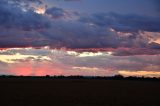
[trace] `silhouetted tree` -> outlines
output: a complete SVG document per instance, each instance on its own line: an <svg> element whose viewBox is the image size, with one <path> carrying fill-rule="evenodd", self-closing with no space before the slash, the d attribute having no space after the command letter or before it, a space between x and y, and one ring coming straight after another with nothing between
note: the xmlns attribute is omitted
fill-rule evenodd
<svg viewBox="0 0 160 106"><path fill-rule="evenodd" d="M119 79L123 79L124 78L123 75L118 74L114 76L114 78Z"/></svg>
<svg viewBox="0 0 160 106"><path fill-rule="evenodd" d="M50 78L50 75L46 75L46 78Z"/></svg>

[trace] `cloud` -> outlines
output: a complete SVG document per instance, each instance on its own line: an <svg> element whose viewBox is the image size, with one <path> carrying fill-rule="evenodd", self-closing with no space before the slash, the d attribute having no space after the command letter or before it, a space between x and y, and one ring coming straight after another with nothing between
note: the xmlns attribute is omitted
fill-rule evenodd
<svg viewBox="0 0 160 106"><path fill-rule="evenodd" d="M2 1L4 0L0 1L0 16L1 14L0 21L1 27L9 29L11 28L15 28L15 27L19 29L20 30L30 30L46 28L48 25L49 24L46 18L30 10L24 11L23 12L23 7L19 7L19 6L17 3L16 5L8 2L9 1Z"/></svg>
<svg viewBox="0 0 160 106"><path fill-rule="evenodd" d="M61 1L72 2L83 1L81 0L58 0L56 1Z"/></svg>
<svg viewBox="0 0 160 106"><path fill-rule="evenodd" d="M90 16L85 17L87 16L85 16L80 18L80 21L83 22L88 23L92 23L99 26L107 27L115 29L116 31L129 32L147 31L152 32L160 32L160 26L159 28L160 24L159 17L154 17L142 16L138 15L130 14L123 15L115 13L97 13Z"/></svg>
<svg viewBox="0 0 160 106"><path fill-rule="evenodd" d="M155 55L160 54L160 50L159 49L152 49L138 48L119 48L115 50L112 54L112 55L117 56L125 56L138 55ZM153 48L153 46L151 47Z"/></svg>
<svg viewBox="0 0 160 106"><path fill-rule="evenodd" d="M96 75L105 76L117 74L120 71L127 70L125 71L136 72L134 71L158 72L160 69L160 55L137 55L123 56L119 56L109 55L108 52L101 52L98 54L90 52L88 52L85 56L83 55L87 53L85 52L81 52L81 53L74 51L70 52L66 50L50 49L46 47L44 48L37 49L31 48L26 48L8 49L1 51L0 56L0 66L4 66L0 68L0 74L8 73L16 75L44 75L48 74L53 75Z"/></svg>
<svg viewBox="0 0 160 106"><path fill-rule="evenodd" d="M155 17L132 15L128 14L124 15L113 13L100 13L84 15L75 11L71 11L58 7L46 7L46 11L44 14L40 14L36 13L32 7L27 7L22 5L23 3L19 0L10 2L2 0L4 1L0 1L0 30L1 28L0 37L0 48L31 47L36 47L34 48L48 46L53 49L56 48L61 49L59 48L76 49L84 49L90 51L90 49L95 48L98 50L101 50L101 48L109 49L113 49L113 55L121 56L134 55L140 55L147 54L151 55L160 54L159 50L160 46L159 41L160 35L159 30L160 22L158 16L156 19ZM37 0L24 1L24 2L31 3L37 3ZM38 4L41 5L41 1L38 0Z"/></svg>
<svg viewBox="0 0 160 106"><path fill-rule="evenodd" d="M56 18L54 19L59 18L65 17L66 12L61 8L55 7L51 7L53 8L50 8L46 10L46 14L48 14L52 16L52 18Z"/></svg>
<svg viewBox="0 0 160 106"><path fill-rule="evenodd" d="M134 73L128 73L131 74L142 74L141 69L144 75L155 75L154 71L157 72L160 70L160 24L159 17L142 16L134 14L101 13L89 14L83 14L77 11L72 10L68 10L64 8L58 7L50 7L46 5L44 1L38 0L1 0L0 3L0 65L0 74L30 75L44 75L48 74L53 75L99 75L103 76L108 75L113 75L121 72L125 73L129 71ZM41 13L36 12L40 11ZM36 9L43 9L39 10Z"/></svg>
<svg viewBox="0 0 160 106"><path fill-rule="evenodd" d="M156 10L157 11L159 16L160 16L160 1L158 0L153 0L154 4L155 4Z"/></svg>
<svg viewBox="0 0 160 106"><path fill-rule="evenodd" d="M81 0L63 0L66 1L83 1Z"/></svg>
<svg viewBox="0 0 160 106"><path fill-rule="evenodd" d="M148 71L132 71L134 72L126 71L119 71L118 73L124 76L137 76L142 77L140 76L149 77L156 77L160 78L160 72Z"/></svg>

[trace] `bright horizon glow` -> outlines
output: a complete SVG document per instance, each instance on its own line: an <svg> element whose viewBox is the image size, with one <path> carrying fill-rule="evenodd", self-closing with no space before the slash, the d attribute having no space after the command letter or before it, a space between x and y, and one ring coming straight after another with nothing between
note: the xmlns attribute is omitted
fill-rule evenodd
<svg viewBox="0 0 160 106"><path fill-rule="evenodd" d="M156 77L160 78L160 72L150 71L118 71L118 73L124 76L136 76L143 77L141 76L146 77Z"/></svg>
<svg viewBox="0 0 160 106"><path fill-rule="evenodd" d="M21 75L28 76L33 75L37 76L38 75L42 76L47 75L75 75L96 76L113 76L117 74L120 74L126 76L135 76L156 77L160 77L160 72L154 71L155 70L157 70L158 66L154 66L150 67L146 66L143 71L133 71L129 70L127 71L123 71L122 72L121 67L128 67L128 65L132 67L135 63L133 63L131 59L131 61L127 60L134 57L135 56L126 56L128 57L117 56L111 55L114 53L112 52L105 51L89 52L82 52L72 51L65 49L50 49L50 48L46 46L47 47L42 47L38 49L32 48L31 47L25 48L11 48L0 50L0 62L4 64L7 64L7 66L2 65L1 70L5 70L9 73L15 75ZM146 56L138 56L135 58L143 59L141 60L146 61L144 57ZM159 60L156 56L156 55L152 57L158 60ZM153 69L154 70L148 71L144 70L146 69L149 70L149 69ZM113 67L117 67L118 66L121 68L115 68ZM137 60L136 63L138 62Z"/></svg>

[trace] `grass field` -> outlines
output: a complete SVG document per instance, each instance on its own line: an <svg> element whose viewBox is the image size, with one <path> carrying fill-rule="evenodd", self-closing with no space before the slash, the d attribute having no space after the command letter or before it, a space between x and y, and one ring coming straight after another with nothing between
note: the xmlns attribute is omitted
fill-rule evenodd
<svg viewBox="0 0 160 106"><path fill-rule="evenodd" d="M69 79L61 78L63 79L45 78L0 78L0 106L160 106L160 81L149 81L127 80L114 80L94 79Z"/></svg>

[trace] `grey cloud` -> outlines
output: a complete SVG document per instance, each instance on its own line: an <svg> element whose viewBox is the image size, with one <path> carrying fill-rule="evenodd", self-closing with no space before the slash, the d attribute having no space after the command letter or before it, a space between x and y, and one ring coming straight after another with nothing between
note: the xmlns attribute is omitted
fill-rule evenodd
<svg viewBox="0 0 160 106"><path fill-rule="evenodd" d="M1 2L0 0L0 16L1 14L0 20L0 24L2 27L9 28L14 28L14 27L25 30L39 29L48 27L49 26L49 22L48 22L47 18L44 17L30 10L30 11L23 12L25 11L21 10L23 9L19 7L2 0Z"/></svg>
<svg viewBox="0 0 160 106"><path fill-rule="evenodd" d="M155 46L149 46L149 40L147 37L147 35L142 34L138 32L132 33L131 32L129 36L120 36L118 33L110 31L110 29L108 28L97 26L86 24L80 22L74 21L75 22L61 21L63 20L56 22L58 21L53 22L52 29L43 32L43 35L47 35L45 36L50 42L50 46L54 48L54 47L58 47L75 48L81 48L85 49L90 48L117 48L121 47L132 48L148 48L155 49L156 46L157 48L159 44L158 44Z"/></svg>
<svg viewBox="0 0 160 106"><path fill-rule="evenodd" d="M137 49L133 48L127 49L123 48L125 49L121 48L123 49L118 49L113 52L113 55L116 56L125 56L138 55L156 55L160 54L160 50L156 49L142 48L135 48Z"/></svg>
<svg viewBox="0 0 160 106"><path fill-rule="evenodd" d="M158 0L153 0L153 1L156 8L156 12L157 10L159 17L160 15L160 1Z"/></svg>
<svg viewBox="0 0 160 106"><path fill-rule="evenodd" d="M160 32L160 22L158 18L148 17L133 15L122 15L114 13L99 13L91 15L84 16L83 14L77 14L73 12L73 14L67 14L69 15L78 15L79 19L70 20L60 19L65 16L66 12L64 9L56 7L46 9L46 14L43 15L35 13L32 9L24 12L21 7L11 4L5 1L0 1L0 27L1 31L0 36L1 37L0 42L0 48L15 47L34 47L49 46L52 48L62 48L62 47L74 49L79 48L85 49L94 48L112 48L117 49L114 55L124 56L125 55L130 55L147 54L151 54L151 55L160 53L159 47L160 45L158 43L154 43L150 44L148 39L146 35L142 35L139 30L143 31ZM117 48L136 48L135 51L120 50ZM118 32L119 31L126 33L131 33L127 36L120 35ZM30 0L31 3L37 0ZM47 15L52 15L52 20L51 18ZM115 31L110 30L112 27ZM56 16L59 19L55 19ZM139 51L143 49L145 51ZM151 52L147 51L151 50Z"/></svg>
<svg viewBox="0 0 160 106"><path fill-rule="evenodd" d="M39 63L43 63L41 64L48 62L52 67L50 69L55 68L54 66L58 67L55 65L59 64L61 66L65 66L64 70L63 71L67 72L65 73L70 72L66 69L68 66L69 70L72 70L73 67L88 67L92 69L93 68L98 68L97 73L101 72L103 69L105 76L105 72L108 72L115 73L119 71L159 71L160 69L160 64L159 59L160 61L160 55L149 55L125 56L118 56L108 55L104 55L105 52L102 52L102 55L97 56L83 57L79 57L75 55L72 55L68 56L66 51L64 50L53 50L53 51L49 49L33 49L29 50L25 49L13 49L12 51L16 52L14 53L19 53L23 55L32 55L39 56L38 59L31 57L29 57L23 60L13 60L22 62L23 65L25 63L23 62L28 62L32 61L32 65L34 61L35 64ZM43 61L41 60L42 58L42 56L46 56L51 59L50 61L43 59ZM6 53L9 52L10 54L11 50L8 50L7 50ZM3 69L0 73L3 72L7 72L4 70ZM81 71L83 74L83 69ZM2 64L0 61L0 65ZM43 66L42 64L41 66ZM6 65L5 67L7 67Z"/></svg>
<svg viewBox="0 0 160 106"><path fill-rule="evenodd" d="M98 13L94 14L89 17L85 17L85 16L80 18L80 21L83 22L93 23L99 26L106 27L110 27L118 31L131 32L136 32L141 30L142 31L159 32L160 32L160 22L159 17L155 18L155 17L142 16L129 14L125 15L118 14L114 13Z"/></svg>
<svg viewBox="0 0 160 106"><path fill-rule="evenodd" d="M50 8L46 10L46 14L48 14L52 16L52 18L61 18L65 16L65 11L61 8L55 7L51 7L53 8Z"/></svg>
<svg viewBox="0 0 160 106"><path fill-rule="evenodd" d="M107 56L103 55L99 56L87 57L73 57L61 56L61 58L57 58L59 57L55 55L55 59L63 64L65 64L77 67L94 67L101 68L105 70L119 71L120 70L138 71L144 70L149 71L159 71L160 67L160 61L159 63L160 55L148 55L126 56L111 56L113 55ZM151 68L152 66L152 70Z"/></svg>

